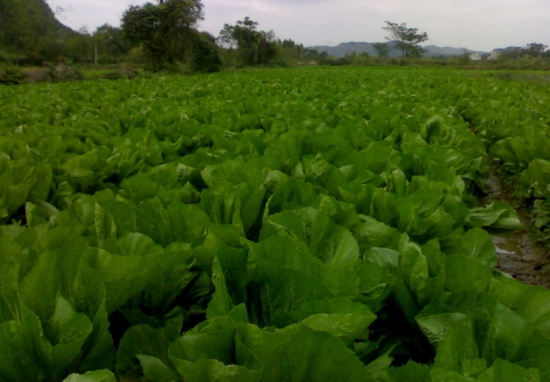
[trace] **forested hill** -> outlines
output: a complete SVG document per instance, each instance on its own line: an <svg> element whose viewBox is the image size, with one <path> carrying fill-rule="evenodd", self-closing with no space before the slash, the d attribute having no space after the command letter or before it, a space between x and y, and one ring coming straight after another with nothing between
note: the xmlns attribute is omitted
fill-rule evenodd
<svg viewBox="0 0 550 382"><path fill-rule="evenodd" d="M42 49L53 41L61 39L74 31L58 21L47 3L43 0L0 0L0 48L29 52Z"/></svg>
<svg viewBox="0 0 550 382"><path fill-rule="evenodd" d="M346 42L333 47L327 46L314 46L309 48L316 50L321 53L325 51L330 55L336 57L342 57L355 51L358 54L365 52L376 57L378 54L372 43L364 42ZM446 47L439 47L434 45L424 46L425 51L424 55L427 56L446 56L444 57L461 55L464 53L464 49L460 48ZM391 57L400 57L402 53L401 51L395 48L395 41L385 43L391 48L388 54Z"/></svg>

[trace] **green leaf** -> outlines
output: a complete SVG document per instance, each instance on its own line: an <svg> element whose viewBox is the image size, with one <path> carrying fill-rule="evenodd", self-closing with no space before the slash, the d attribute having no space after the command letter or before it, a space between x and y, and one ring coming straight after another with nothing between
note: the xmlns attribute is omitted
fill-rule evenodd
<svg viewBox="0 0 550 382"><path fill-rule="evenodd" d="M446 210L445 206L441 205L445 196L441 191L433 189L422 189L398 200L396 207L398 216L398 220L397 229L401 232L406 233L414 240L422 244L436 238L444 238L453 232L457 220Z"/></svg>
<svg viewBox="0 0 550 382"><path fill-rule="evenodd" d="M94 222L96 233L97 238L101 241L111 237L116 237L116 225L113 216L107 212L101 207L96 203L95 207L94 216Z"/></svg>
<svg viewBox="0 0 550 382"><path fill-rule="evenodd" d="M389 368L389 374L393 381L400 382L422 382L431 381L429 368L425 365L421 365L413 361L409 361L406 365L397 368L393 367Z"/></svg>
<svg viewBox="0 0 550 382"><path fill-rule="evenodd" d="M78 374L72 374L63 380L63 382L116 382L116 377L111 371L107 370L99 370L97 371L90 371L82 375Z"/></svg>
<svg viewBox="0 0 550 382"><path fill-rule="evenodd" d="M430 380L433 382L475 382L475 378L465 376L454 371L449 371L444 369L438 368L432 368L430 371Z"/></svg>
<svg viewBox="0 0 550 382"><path fill-rule="evenodd" d="M204 380L233 380L260 381L260 372L249 370L244 367L236 365L235 340L236 326L235 321L228 317L217 317L186 333L172 344L169 350L170 357L180 376L185 380L199 381Z"/></svg>
<svg viewBox="0 0 550 382"><path fill-rule="evenodd" d="M550 290L537 286L531 286L512 280L500 279L502 280L492 280L490 287L490 294L494 296L497 300L535 326L538 330L545 338L550 339Z"/></svg>
<svg viewBox="0 0 550 382"><path fill-rule="evenodd" d="M352 229L353 234L356 239L357 240L361 250L367 250L374 247L387 248L397 250L403 234L396 229L386 225L371 218L364 218L365 222L355 226Z"/></svg>
<svg viewBox="0 0 550 382"><path fill-rule="evenodd" d="M224 273L220 266L218 258L215 256L212 272L212 280L216 289L209 304L206 312L207 318L209 320L215 317L227 315L234 307L234 303L228 293L228 290Z"/></svg>
<svg viewBox="0 0 550 382"><path fill-rule="evenodd" d="M93 328L92 334L85 345L83 354L78 371L83 372L86 370L106 368L110 369L114 369L114 361L115 351L112 338L109 329L109 322L106 310L106 296L105 287L101 279L100 275L81 261L77 273L73 287L75 309L85 314L92 320Z"/></svg>
<svg viewBox="0 0 550 382"><path fill-rule="evenodd" d="M496 252L494 245L490 236L486 231L480 228L473 228L464 235L461 241L461 246L464 250L463 254L472 257L491 269L495 267L497 263Z"/></svg>
<svg viewBox="0 0 550 382"><path fill-rule="evenodd" d="M205 323L207 324L196 331L187 332L170 346L169 357L192 361L203 359L215 359L227 365L234 363L234 340L236 325L234 321L228 317L217 317Z"/></svg>
<svg viewBox="0 0 550 382"><path fill-rule="evenodd" d="M344 344L328 333L312 330L301 324L296 324L280 330L269 332L248 324L239 324L237 333L242 344L248 348L251 353L243 359L237 359L238 364L246 363L253 354L263 366L262 381L305 381L309 380L322 381L344 380L349 381L366 381L368 377L364 366L351 350L347 349ZM338 369L334 369L333 365L339 365Z"/></svg>
<svg viewBox="0 0 550 382"><path fill-rule="evenodd" d="M138 359L143 371L144 375L142 379L143 381L152 382L168 382L177 381L179 378L176 373L172 370L163 362L158 358L141 354L134 356Z"/></svg>
<svg viewBox="0 0 550 382"><path fill-rule="evenodd" d="M490 205L485 208L481 207L471 209L469 215L466 220L465 225L469 227L489 227L494 229L510 231L522 230L523 226L519 219L517 214L514 209L504 202L495 201Z"/></svg>
<svg viewBox="0 0 550 382"><path fill-rule="evenodd" d="M447 258L446 265L447 289L451 291L471 290L482 291L488 291L490 285L493 278L493 272L490 268L467 256L456 255Z"/></svg>
<svg viewBox="0 0 550 382"><path fill-rule="evenodd" d="M193 267L196 262L193 249L187 244L179 243L173 243L164 249L164 255L160 256L154 267L151 271L151 284L144 292L143 300L148 302L152 311L156 314L162 316L166 314L172 310L178 298L187 287L192 284L200 270Z"/></svg>
<svg viewBox="0 0 550 382"><path fill-rule="evenodd" d="M317 198L317 194L314 188L310 183L290 178L285 184L278 188L268 200L264 213L264 219L270 215L311 206Z"/></svg>
<svg viewBox="0 0 550 382"><path fill-rule="evenodd" d="M550 192L548 188L550 184L550 162L543 159L535 159L529 163L529 167L521 173L519 187L522 192L524 197L531 197L548 199L550 196Z"/></svg>
<svg viewBox="0 0 550 382"><path fill-rule="evenodd" d="M368 328L377 317L367 306L344 299L339 299L331 299L319 300L306 304L299 309L293 312L289 312L289 316L296 322L300 322L304 325L314 330L327 332L340 339L345 343L349 345L356 339L368 339Z"/></svg>
<svg viewBox="0 0 550 382"><path fill-rule="evenodd" d="M444 366L458 372L468 365L461 361L464 357L457 357L457 353L452 349L456 346L465 346L469 343L476 344L478 351L478 358L483 358L489 366L498 358L512 362L522 367L539 369L542 379L550 375L550 366L543 360L550 356L550 341L542 336L534 326L499 302L487 293L479 292L464 291L455 293L446 293L433 300L417 317L417 321L421 327L424 320L432 320L429 316L438 316L447 313L459 313L468 317L461 320L456 324L452 324L453 320L448 320L449 316L444 316L446 324L440 327L449 328L447 334L453 333L453 337L456 345L449 345L441 357ZM469 351L464 353L466 358L474 359L473 344ZM439 355L439 347L436 362Z"/></svg>
<svg viewBox="0 0 550 382"><path fill-rule="evenodd" d="M1 355L0 360L0 378L5 380L22 381L40 380L49 377L54 377L51 373L50 367L52 346L44 339L39 318L29 309L25 308L20 319L16 321L8 321L0 324L0 351ZM29 359L33 362L29 364L26 360ZM62 377L57 374L57 378ZM25 354L25 358L21 357Z"/></svg>
<svg viewBox="0 0 550 382"><path fill-rule="evenodd" d="M55 375L61 375L65 369L79 358L84 344L92 332L93 326L89 318L84 314L75 312L70 303L60 296L57 299L54 315L51 320L52 328L57 337L53 347L52 360L53 371Z"/></svg>
<svg viewBox="0 0 550 382"><path fill-rule="evenodd" d="M166 209L158 198L144 200L137 208L137 223L139 231L153 239L159 245L166 246L173 242L183 242L190 243L200 237L204 236L208 227L213 223L206 213L196 205L188 205L181 203L172 203Z"/></svg>
<svg viewBox="0 0 550 382"><path fill-rule="evenodd" d="M187 382L200 382L204 381L221 382L261 382L261 373L258 371L250 370L244 367L236 365L225 365L220 361L213 359L202 359L192 362L176 359L173 361L177 368L179 375Z"/></svg>
<svg viewBox="0 0 550 382"><path fill-rule="evenodd" d="M262 188L255 188L247 184L241 184L232 188L224 189L225 188L208 189L204 190L200 204L201 208L205 211L213 222L217 224L231 224L240 229L248 235L252 234L253 228L259 221L264 203L266 190Z"/></svg>
<svg viewBox="0 0 550 382"><path fill-rule="evenodd" d="M352 269L358 266L360 262L359 257L359 246L350 231L335 223L324 214L312 208L308 208L293 212L288 212L270 216L269 218L265 219L261 237L266 238L274 234L282 233L284 236L290 232L298 239L306 243L310 249L312 254L317 257L331 269L335 271L342 269Z"/></svg>
<svg viewBox="0 0 550 382"><path fill-rule="evenodd" d="M0 323L4 323L10 321L16 321L21 319L21 317L23 306L22 306L19 294L19 266L15 266L8 270L0 274Z"/></svg>
<svg viewBox="0 0 550 382"><path fill-rule="evenodd" d="M107 312L110 314L123 305L132 297L143 291L150 282L151 276L150 270L154 268L163 250L145 236L136 233L115 241L107 241L103 244L112 250L115 254L110 253L101 249L88 250L85 255L86 263L100 274L106 289L106 302Z"/></svg>
<svg viewBox="0 0 550 382"><path fill-rule="evenodd" d="M315 278L300 270L286 267L272 261L259 258L249 265L250 286L257 291L253 298L253 307L261 318L264 325L269 325L277 314L294 311L309 302L320 299L333 297L333 294L322 284Z"/></svg>
<svg viewBox="0 0 550 382"><path fill-rule="evenodd" d="M472 361L480 359L480 352L477 343L473 323L467 316L462 315L462 317L453 323L447 330L442 341L438 344L436 357L434 367L458 372L461 374L468 374L469 369ZM446 318L445 316L440 318Z"/></svg>
<svg viewBox="0 0 550 382"><path fill-rule="evenodd" d="M541 380L539 371L536 369L525 369L519 366L505 360L497 359L489 369L477 377L477 382L536 382Z"/></svg>
<svg viewBox="0 0 550 382"><path fill-rule="evenodd" d="M179 338L179 332L180 328L176 328L169 323L166 327L155 329L147 325L134 325L127 330L121 340L116 356L116 369L118 377L122 379L141 379L144 375L149 376L142 371L143 363L138 362L137 356L144 356L155 357L166 365L170 365L170 360L168 356L168 348L175 340Z"/></svg>

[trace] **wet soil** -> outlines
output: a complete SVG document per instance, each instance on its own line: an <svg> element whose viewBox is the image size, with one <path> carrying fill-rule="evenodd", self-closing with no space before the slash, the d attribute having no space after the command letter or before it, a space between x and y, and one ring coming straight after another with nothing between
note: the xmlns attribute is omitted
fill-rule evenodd
<svg viewBox="0 0 550 382"><path fill-rule="evenodd" d="M509 274L516 279L530 285L538 285L550 288L550 252L548 247L537 242L529 232L530 222L528 216L520 209L516 209L519 218L525 228L524 230L505 234L495 234L491 236L497 252L497 269ZM496 171L496 167L493 164L487 184L490 189L489 194L479 200L481 206L486 206L496 200L507 202L511 205L514 205L512 198L502 185Z"/></svg>

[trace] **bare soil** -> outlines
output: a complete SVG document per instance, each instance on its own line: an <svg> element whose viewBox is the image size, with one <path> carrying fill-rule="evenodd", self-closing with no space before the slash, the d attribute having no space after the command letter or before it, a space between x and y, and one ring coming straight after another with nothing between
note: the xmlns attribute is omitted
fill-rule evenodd
<svg viewBox="0 0 550 382"><path fill-rule="evenodd" d="M529 231L531 224L529 217L521 208L516 209L519 218L525 229L513 233L492 235L492 240L495 246L497 253L497 269L509 274L516 279L530 285L539 285L550 289L550 252L548 247L538 242ZM513 206L515 204L513 198L510 194L503 186L497 174L495 166L492 166L490 175L487 184L490 189L489 194L480 200L481 205L486 206L496 200L504 201Z"/></svg>

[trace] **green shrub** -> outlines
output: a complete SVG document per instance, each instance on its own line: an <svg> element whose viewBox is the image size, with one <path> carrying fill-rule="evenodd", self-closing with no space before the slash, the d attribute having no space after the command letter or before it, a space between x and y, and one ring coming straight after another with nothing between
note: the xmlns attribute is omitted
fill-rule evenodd
<svg viewBox="0 0 550 382"><path fill-rule="evenodd" d="M132 80L139 76L139 72L135 69L129 66L125 65L121 65L119 68L107 71L99 77L103 79L114 80L119 80L121 79Z"/></svg>
<svg viewBox="0 0 550 382"><path fill-rule="evenodd" d="M0 74L0 84L11 85L17 85L26 82L26 77L24 73L20 69L16 68L5 68Z"/></svg>
<svg viewBox="0 0 550 382"><path fill-rule="evenodd" d="M195 72L212 73L220 71L222 64L216 44L205 37L201 36L193 40L192 45L192 56L190 64L192 71Z"/></svg>
<svg viewBox="0 0 550 382"><path fill-rule="evenodd" d="M48 68L48 71L51 82L60 82L80 80L84 79L84 75L80 70L69 65L68 59L61 57L56 65L50 63L46 64Z"/></svg>

